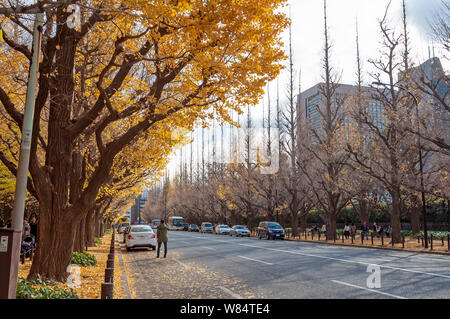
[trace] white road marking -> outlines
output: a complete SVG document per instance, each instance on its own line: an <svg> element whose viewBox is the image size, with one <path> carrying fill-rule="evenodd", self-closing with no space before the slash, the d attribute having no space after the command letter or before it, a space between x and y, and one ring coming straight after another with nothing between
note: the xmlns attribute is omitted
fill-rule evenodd
<svg viewBox="0 0 450 319"><path fill-rule="evenodd" d="M211 250L216 251L218 251L216 249L209 247L203 246L199 246L202 248Z"/></svg>
<svg viewBox="0 0 450 319"><path fill-rule="evenodd" d="M221 286L219 286L219 288L227 293L236 299L242 299L244 298L239 295L233 292L229 289L225 287Z"/></svg>
<svg viewBox="0 0 450 319"><path fill-rule="evenodd" d="M416 256L416 258L423 260L431 261L444 262L450 262L450 259L444 259L436 258L432 258L426 257Z"/></svg>
<svg viewBox="0 0 450 319"><path fill-rule="evenodd" d="M243 244L237 244L240 245L251 247L275 251L287 253L300 255L319 258L324 259L334 260L349 263L355 263L365 265L371 265L371 264L390 269L394 270L398 270L406 272L416 273L439 277L443 278L450 279L450 276L448 275L439 274L419 271L415 270L401 268L384 265L374 264L375 263L362 262L331 257L308 254L297 252L285 250L270 248L262 247L253 245Z"/></svg>
<svg viewBox="0 0 450 319"><path fill-rule="evenodd" d="M239 245L269 250L287 253L319 258L339 261L349 263L354 263L364 265L368 265L372 264L377 265L371 262L367 262L337 258L330 257L304 253L279 249L262 247L254 245L242 244L237 244ZM450 275L446 275L427 272L390 266L382 264L377 266L389 269L402 271L406 272L422 274L427 275L449 279L450 279ZM410 258L408 257L427 258L413 255L407 255L403 256L390 254L386 256L389 257ZM227 242L228 241L216 240L215 241ZM205 239L205 237L195 237L200 238ZM315 244L313 243L309 243L310 245ZM438 260L441 261L446 261L444 260Z"/></svg>
<svg viewBox="0 0 450 319"><path fill-rule="evenodd" d="M179 259L173 258L175 261L187 269L189 269L191 268L187 265L178 260Z"/></svg>
<svg viewBox="0 0 450 319"><path fill-rule="evenodd" d="M349 286L351 287L360 289L376 293L388 296L399 299L407 299L407 298L400 296L395 295L387 293L373 289L371 289L355 285L339 281L335 280L331 280L332 282L337 283L343 285Z"/></svg>
<svg viewBox="0 0 450 319"><path fill-rule="evenodd" d="M269 265L273 265L273 263L270 263L263 261L255 259L242 256L236 256L238 257L249 260L253 261L258 262Z"/></svg>
<svg viewBox="0 0 450 319"><path fill-rule="evenodd" d="M370 260L372 257L372 259L376 259L376 261L393 262L393 261L391 258L390 260L379 258L375 256L371 257L367 257L351 256L342 256L343 258L347 258L351 259L354 258L359 259Z"/></svg>

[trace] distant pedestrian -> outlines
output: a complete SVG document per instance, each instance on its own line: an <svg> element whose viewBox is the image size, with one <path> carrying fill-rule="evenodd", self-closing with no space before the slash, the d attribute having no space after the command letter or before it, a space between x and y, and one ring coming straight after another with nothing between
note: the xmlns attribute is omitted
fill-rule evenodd
<svg viewBox="0 0 450 319"><path fill-rule="evenodd" d="M350 227L350 234L352 238L354 238L356 234L356 227L354 223L352 223Z"/></svg>
<svg viewBox="0 0 450 319"><path fill-rule="evenodd" d="M383 226L380 225L379 227L378 225L377 232L380 237L383 235L384 230Z"/></svg>
<svg viewBox="0 0 450 319"><path fill-rule="evenodd" d="M30 236L30 224L29 224L27 219L25 218L23 223L22 238L25 238Z"/></svg>
<svg viewBox="0 0 450 319"><path fill-rule="evenodd" d="M388 225L385 231L387 237L390 237L391 231L392 229L390 225Z"/></svg>
<svg viewBox="0 0 450 319"><path fill-rule="evenodd" d="M326 224L323 224L321 229L321 233L326 234Z"/></svg>
<svg viewBox="0 0 450 319"><path fill-rule="evenodd" d="M157 258L159 258L161 245L163 242L164 246L164 258L166 258L167 252L168 232L168 226L166 225L164 220L161 220L161 224L157 227L157 240L158 244L157 253Z"/></svg>
<svg viewBox="0 0 450 319"><path fill-rule="evenodd" d="M348 239L350 235L350 227L349 223L346 223L344 229L344 235L346 239Z"/></svg>
<svg viewBox="0 0 450 319"><path fill-rule="evenodd" d="M34 235L35 240L37 240L38 224L35 216L33 216L30 223L30 233L33 237Z"/></svg>
<svg viewBox="0 0 450 319"><path fill-rule="evenodd" d="M361 227L361 236L364 237L364 236L368 237L368 233L369 229L367 224L365 221Z"/></svg>

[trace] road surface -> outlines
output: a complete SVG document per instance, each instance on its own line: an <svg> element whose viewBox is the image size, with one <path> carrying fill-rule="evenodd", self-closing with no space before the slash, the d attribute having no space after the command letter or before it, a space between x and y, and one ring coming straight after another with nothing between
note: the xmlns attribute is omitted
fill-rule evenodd
<svg viewBox="0 0 450 319"><path fill-rule="evenodd" d="M169 251L167 259L156 259L155 251L141 250L126 252L122 249L128 264L128 271L132 278L136 298L325 298L399 298L443 298L450 299L450 257L438 255L394 251L277 240L260 240L256 238L237 238L224 235L205 234L175 231L170 231L169 236Z"/></svg>

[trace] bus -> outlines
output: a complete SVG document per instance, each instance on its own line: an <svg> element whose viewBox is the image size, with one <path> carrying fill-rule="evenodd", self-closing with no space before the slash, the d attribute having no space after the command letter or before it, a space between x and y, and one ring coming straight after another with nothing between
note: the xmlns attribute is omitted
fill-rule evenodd
<svg viewBox="0 0 450 319"><path fill-rule="evenodd" d="M168 218L168 225L170 230L183 230L183 225L184 221L183 217L177 216L172 216Z"/></svg>

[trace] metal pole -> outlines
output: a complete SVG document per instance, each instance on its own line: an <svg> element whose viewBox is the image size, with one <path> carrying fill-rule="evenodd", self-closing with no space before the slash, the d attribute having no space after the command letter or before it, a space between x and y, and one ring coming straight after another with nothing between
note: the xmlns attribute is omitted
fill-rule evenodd
<svg viewBox="0 0 450 319"><path fill-rule="evenodd" d="M419 111L419 107L418 102L416 98L413 94L408 91L408 92L413 98L415 102L416 106L417 126L418 124L417 130L418 128L418 141L419 157L420 179L421 192L422 206L423 222L424 226L425 248L428 248L428 241L427 226L426 205L424 189L423 176L423 160L421 148L420 128Z"/></svg>
<svg viewBox="0 0 450 319"><path fill-rule="evenodd" d="M43 20L43 13L38 13L34 24L33 43L33 52L28 84L27 91L25 110L22 132L22 141L19 162L16 179L16 186L15 191L14 206L12 214L12 228L16 231L22 231L23 226L23 222L26 191L31 143L32 131L34 114L35 102L36 81L37 77L39 58Z"/></svg>
<svg viewBox="0 0 450 319"><path fill-rule="evenodd" d="M20 247L21 235L23 227L24 211L25 205L27 184L32 132L34 115L36 86L40 52L43 21L43 13L37 13L35 17L32 47L32 59L30 69L27 91L24 117L22 131L22 139L17 173L13 212L12 213L12 228L14 232L18 234L14 239L17 243L11 247ZM9 254L10 258L9 262L10 266L9 271L11 280L7 283L9 292L8 298L14 299L17 285L19 256L18 254Z"/></svg>

